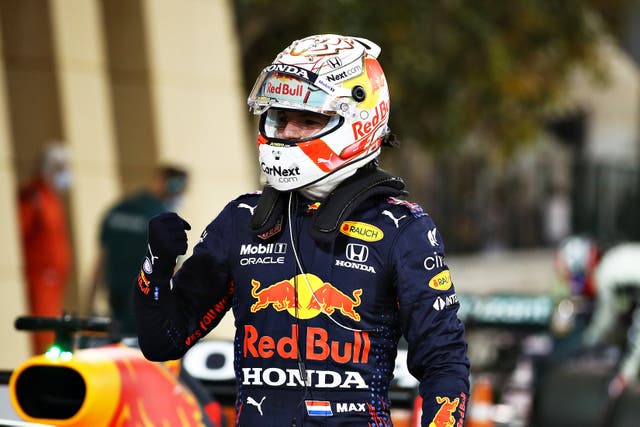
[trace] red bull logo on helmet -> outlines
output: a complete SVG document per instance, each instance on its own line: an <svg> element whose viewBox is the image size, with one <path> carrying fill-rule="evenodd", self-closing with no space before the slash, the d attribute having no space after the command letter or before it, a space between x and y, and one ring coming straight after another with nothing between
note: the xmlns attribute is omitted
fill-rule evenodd
<svg viewBox="0 0 640 427"><path fill-rule="evenodd" d="M269 94L280 94L284 95L302 97L304 89L302 85L290 85L286 83L281 82L277 84L271 82L267 82L267 86L265 92Z"/></svg>
<svg viewBox="0 0 640 427"><path fill-rule="evenodd" d="M389 112L389 102L384 101L375 107L373 117L366 120L357 121L352 124L354 139L358 140L366 137L384 124Z"/></svg>
<svg viewBox="0 0 640 427"><path fill-rule="evenodd" d="M257 300L249 309L254 313L270 307L277 311L286 311L291 315L300 319L311 319L321 313L332 315L337 311L349 318L356 321L360 321L360 314L355 310L361 303L362 289L356 289L349 295L343 292L331 284L312 274L302 274L289 279L283 280L271 285L263 286L258 280L252 280L251 295Z"/></svg>

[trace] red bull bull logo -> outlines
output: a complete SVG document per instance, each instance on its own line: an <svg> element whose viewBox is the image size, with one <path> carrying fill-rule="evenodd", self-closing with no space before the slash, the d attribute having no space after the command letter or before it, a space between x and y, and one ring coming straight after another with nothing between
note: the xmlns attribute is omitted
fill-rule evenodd
<svg viewBox="0 0 640 427"><path fill-rule="evenodd" d="M316 202L312 204L308 204L307 209L307 213L310 213L314 211L318 210L321 204L320 202Z"/></svg>
<svg viewBox="0 0 640 427"><path fill-rule="evenodd" d="M250 309L254 313L267 307L270 305L277 311L282 311L286 309L294 309L299 306L294 286L290 280L284 280L258 291L261 285L258 281L252 279L252 288L251 293L253 297L257 299L257 302L252 305Z"/></svg>
<svg viewBox="0 0 640 427"><path fill-rule="evenodd" d="M459 399L457 396L453 401L448 397L444 397L436 396L436 402L441 405L428 427L455 427L456 421L453 414L457 409L459 403Z"/></svg>
<svg viewBox="0 0 640 427"><path fill-rule="evenodd" d="M353 290L353 299L333 286L329 283L325 283L313 293L313 297L306 308L309 310L320 310L330 315L337 309L344 315L356 321L360 321L360 315L353 309L361 304L361 299L362 289Z"/></svg>
<svg viewBox="0 0 640 427"><path fill-rule="evenodd" d="M355 321L360 321L360 314L355 310L361 303L362 289L356 289L349 295L343 292L331 284L323 281L318 277L312 274L296 275L290 279L283 280L264 288L258 280L252 280L251 294L257 301L249 308L253 313L271 307L277 311L288 311L291 315L300 319L307 319L312 318L323 312L328 315L333 315L337 310L343 315Z"/></svg>

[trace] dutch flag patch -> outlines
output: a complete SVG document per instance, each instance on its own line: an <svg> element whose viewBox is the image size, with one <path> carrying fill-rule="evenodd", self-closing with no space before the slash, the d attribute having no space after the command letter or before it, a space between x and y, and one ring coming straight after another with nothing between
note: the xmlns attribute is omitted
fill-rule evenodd
<svg viewBox="0 0 640 427"><path fill-rule="evenodd" d="M311 416L331 416L333 415L330 403L329 401L324 401L306 400L305 403L308 415Z"/></svg>

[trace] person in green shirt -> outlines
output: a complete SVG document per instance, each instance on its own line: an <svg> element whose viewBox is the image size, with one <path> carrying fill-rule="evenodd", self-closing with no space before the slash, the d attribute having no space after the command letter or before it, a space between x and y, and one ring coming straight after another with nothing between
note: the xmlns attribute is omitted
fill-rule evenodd
<svg viewBox="0 0 640 427"><path fill-rule="evenodd" d="M95 312L95 302L98 288L105 284L108 295L108 305L115 332L119 337L129 337L137 335L132 306L131 284L137 275L140 267L140 261L146 252L147 238L147 225L150 218L162 212L177 210L188 181L187 171L174 166L161 166L156 171L148 186L144 189L121 199L108 209L101 222L99 238L100 248L90 286L88 305L89 314Z"/></svg>

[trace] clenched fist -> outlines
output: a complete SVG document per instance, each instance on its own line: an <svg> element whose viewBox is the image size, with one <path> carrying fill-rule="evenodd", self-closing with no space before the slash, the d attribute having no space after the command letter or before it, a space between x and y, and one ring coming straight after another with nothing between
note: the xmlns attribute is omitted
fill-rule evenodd
<svg viewBox="0 0 640 427"><path fill-rule="evenodd" d="M148 241L150 254L153 258L151 261L155 264L156 260L162 263L171 262L173 266L177 257L186 253L188 246L186 231L191 229L190 224L174 212L164 212L153 217L149 220L148 227Z"/></svg>

